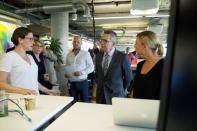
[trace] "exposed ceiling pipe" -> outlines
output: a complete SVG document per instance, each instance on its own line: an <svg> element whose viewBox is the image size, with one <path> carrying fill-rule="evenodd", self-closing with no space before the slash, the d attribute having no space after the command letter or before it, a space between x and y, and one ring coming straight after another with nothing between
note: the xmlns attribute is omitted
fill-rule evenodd
<svg viewBox="0 0 197 131"><path fill-rule="evenodd" d="M73 6L72 4L62 4L60 5L54 5L39 7L33 8L23 9L19 9L14 12L17 13L21 13L34 12L38 12L43 11L48 14L58 12L62 12L66 11L71 12L76 11L76 10Z"/></svg>
<svg viewBox="0 0 197 131"><path fill-rule="evenodd" d="M83 17L87 17L90 18L91 17L89 5L88 7L87 3L80 1L76 3L74 3L72 4L76 7L80 7L78 6L82 7L82 8L84 11Z"/></svg>
<svg viewBox="0 0 197 131"><path fill-rule="evenodd" d="M10 8L17 10L21 10L19 8L12 5L8 4L4 2L1 2L0 0L0 4L2 4L2 5L7 7ZM41 19L42 19L42 16L39 16L31 13L27 13L30 15L36 18ZM23 19L25 18L20 18ZM13 15L12 17L14 17Z"/></svg>
<svg viewBox="0 0 197 131"><path fill-rule="evenodd" d="M85 17L79 16L78 15L77 20L74 21L78 23L79 22L83 23L84 21L84 23L89 22L90 22L90 18L89 17Z"/></svg>
<svg viewBox="0 0 197 131"><path fill-rule="evenodd" d="M38 12L44 12L49 14L58 12L62 12L67 11L71 13L76 13L77 11L78 10L83 9L84 13L83 12L83 17L81 17L79 16L76 22L89 22L91 17L90 13L90 9L88 5L86 5L88 4L81 1L73 1L73 3L62 4L54 5L49 5L41 7L33 8L19 9L14 12L17 13L21 13Z"/></svg>
<svg viewBox="0 0 197 131"><path fill-rule="evenodd" d="M57 5L45 6L43 8L44 12L50 14L56 12L66 12L64 11L71 12L76 12L76 10L73 6L72 4L65 4L61 5Z"/></svg>
<svg viewBox="0 0 197 131"><path fill-rule="evenodd" d="M131 4L131 0L127 0L123 1L108 1L110 2L105 1L101 2L97 1L99 2L94 2L94 5L97 6L102 6L106 5L104 6L109 5L115 5L119 4L117 5L126 4Z"/></svg>
<svg viewBox="0 0 197 131"><path fill-rule="evenodd" d="M79 6L80 7L82 8L84 12L83 17L91 17L90 13L90 9L88 5L86 3L82 2L76 2L78 3L73 3L72 5L72 3L57 5L51 5L40 7L33 8L23 9L18 9L14 12L16 13L20 13L33 12L37 12L44 11L46 13L51 14L49 13L60 12L68 11L72 12L76 12L76 8L77 10Z"/></svg>
<svg viewBox="0 0 197 131"><path fill-rule="evenodd" d="M0 14L1 14L11 17L21 20L25 19L24 18L20 16L10 12L2 10L1 8L0 10Z"/></svg>
<svg viewBox="0 0 197 131"><path fill-rule="evenodd" d="M72 5L72 3L57 5L51 5L40 7L33 8L23 9L19 9L14 12L19 14L20 13L38 12L43 11L48 14L59 12L62 12L67 11L71 13L76 13L77 9L80 7L82 8L84 12L83 17L89 18L91 17L90 13L90 9L88 5L86 3L82 2L76 2L78 3L73 3ZM87 22L90 20L86 20Z"/></svg>

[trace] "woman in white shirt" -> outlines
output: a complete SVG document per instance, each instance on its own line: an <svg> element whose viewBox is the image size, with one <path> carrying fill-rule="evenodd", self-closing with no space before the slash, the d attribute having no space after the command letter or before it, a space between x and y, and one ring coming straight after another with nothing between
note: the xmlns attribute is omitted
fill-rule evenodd
<svg viewBox="0 0 197 131"><path fill-rule="evenodd" d="M5 90L8 92L23 94L37 95L39 93L38 89L46 93L47 94L52 94L53 96L53 90L49 90L46 88L40 85L37 80L38 74L38 68L36 64L31 55L29 55L25 52L31 50L34 41L33 34L30 30L24 27L20 27L15 30L11 39L15 46L15 49L3 55L3 56L0 60L0 90Z"/></svg>

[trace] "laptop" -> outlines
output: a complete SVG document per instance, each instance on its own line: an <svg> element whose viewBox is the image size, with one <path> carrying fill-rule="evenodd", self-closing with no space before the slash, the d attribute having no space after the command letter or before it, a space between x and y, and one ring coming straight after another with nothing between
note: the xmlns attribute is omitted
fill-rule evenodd
<svg viewBox="0 0 197 131"><path fill-rule="evenodd" d="M160 101L158 100L138 99L130 98L118 98L114 97L115 98L112 98L113 117L114 123L117 125L121 125L137 127L150 128L156 129L157 121L158 116L159 108Z"/></svg>

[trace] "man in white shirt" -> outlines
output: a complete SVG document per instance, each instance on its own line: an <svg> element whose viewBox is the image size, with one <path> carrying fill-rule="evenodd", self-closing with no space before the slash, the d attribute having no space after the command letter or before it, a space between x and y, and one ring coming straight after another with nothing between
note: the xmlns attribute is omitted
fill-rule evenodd
<svg viewBox="0 0 197 131"><path fill-rule="evenodd" d="M93 71L94 69L94 67L92 59L88 51L85 51L81 50L82 41L80 36L74 36L72 44L73 44L73 50L67 54L65 65L66 63L66 68L70 71L66 71L65 77L70 81L70 89L69 91L70 95L74 97L74 102L79 101L79 95L82 102L88 102L88 95L89 85L87 79L87 75Z"/></svg>

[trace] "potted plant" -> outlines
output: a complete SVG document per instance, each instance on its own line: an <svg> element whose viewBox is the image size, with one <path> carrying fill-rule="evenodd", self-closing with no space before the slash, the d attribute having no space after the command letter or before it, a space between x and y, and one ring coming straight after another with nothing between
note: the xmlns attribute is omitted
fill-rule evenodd
<svg viewBox="0 0 197 131"><path fill-rule="evenodd" d="M60 43L59 39L52 38L51 41L50 48L57 57L57 63L59 64L63 64L63 60L62 51L63 51L61 47L61 41Z"/></svg>

